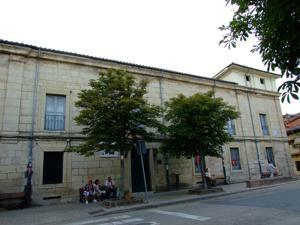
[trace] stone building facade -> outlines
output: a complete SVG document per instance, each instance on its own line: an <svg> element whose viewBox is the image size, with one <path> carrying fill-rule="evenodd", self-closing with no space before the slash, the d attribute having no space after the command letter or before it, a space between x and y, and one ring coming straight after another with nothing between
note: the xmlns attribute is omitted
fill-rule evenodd
<svg viewBox="0 0 300 225"><path fill-rule="evenodd" d="M285 126L287 135L288 137L288 143L291 156L294 167L295 175L300 175L300 113L298 113L293 115L287 114L283 116Z"/></svg>
<svg viewBox="0 0 300 225"><path fill-rule="evenodd" d="M213 79L172 71L76 54L5 41L0 41L0 193L22 191L25 183L24 173L27 163L31 158L33 166L33 196L35 200L44 203L51 201L67 201L78 195L78 189L90 179L98 179L102 182L107 176L111 176L118 184L120 173L120 163L119 154L109 155L100 152L91 157L86 158L75 153L63 152L68 145L75 145L84 140L80 133L81 128L73 120L79 111L74 104L80 91L89 88L89 79L96 79L100 71L110 68L117 68L126 70L134 75L138 79L148 79L148 93L146 97L150 103L161 105L170 98L181 93L188 96L198 92L205 92L213 90L228 103L236 107L241 113L241 117L229 123L228 129L234 137L234 141L225 145L223 159L207 158L207 165L211 170L211 174L223 175L223 164L227 175L233 183L261 177L259 171L265 171L268 157L273 159L283 176L289 176L293 173L279 102L275 84L278 75L235 64L230 65L218 73ZM179 181L181 185L192 185L201 179L199 171L199 157L195 155L194 159L165 159L159 152L159 143L146 143L147 152L144 156L147 179L150 191L157 191L166 189L168 182L171 186L175 184L175 174L179 174ZM134 151L125 158L126 178L126 189L135 192L143 191L140 180L139 157Z"/></svg>

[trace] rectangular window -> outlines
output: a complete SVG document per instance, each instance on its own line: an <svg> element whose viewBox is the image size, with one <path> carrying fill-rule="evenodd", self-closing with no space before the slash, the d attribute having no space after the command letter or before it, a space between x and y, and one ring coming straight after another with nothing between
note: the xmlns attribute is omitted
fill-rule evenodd
<svg viewBox="0 0 300 225"><path fill-rule="evenodd" d="M231 160L232 171L233 170L241 170L241 165L239 153L239 149L237 148L230 148Z"/></svg>
<svg viewBox="0 0 300 225"><path fill-rule="evenodd" d="M43 184L55 184L62 183L63 173L63 152L44 152L43 174Z"/></svg>
<svg viewBox="0 0 300 225"><path fill-rule="evenodd" d="M250 76L246 75L245 77L247 82L251 81L250 80Z"/></svg>
<svg viewBox="0 0 300 225"><path fill-rule="evenodd" d="M266 151L267 157L268 162L270 162L275 166L276 166L274 158L273 150L272 147L266 147Z"/></svg>
<svg viewBox="0 0 300 225"><path fill-rule="evenodd" d="M259 114L261 126L262 131L263 135L268 136L269 136L269 128L268 126L266 114Z"/></svg>
<svg viewBox="0 0 300 225"><path fill-rule="evenodd" d="M52 95L46 95L46 100L45 119L45 127L44 125L45 130L65 130L65 112L66 96Z"/></svg>
<svg viewBox="0 0 300 225"><path fill-rule="evenodd" d="M264 79L262 78L260 78L260 82L263 86L264 82Z"/></svg>
<svg viewBox="0 0 300 225"><path fill-rule="evenodd" d="M296 167L297 171L300 171L300 161L296 161L295 164L296 162Z"/></svg>
<svg viewBox="0 0 300 225"><path fill-rule="evenodd" d="M194 164L195 174L201 174L201 156L198 154L194 156Z"/></svg>
<svg viewBox="0 0 300 225"><path fill-rule="evenodd" d="M234 120L229 120L227 123L227 132L231 135L236 135L235 122Z"/></svg>

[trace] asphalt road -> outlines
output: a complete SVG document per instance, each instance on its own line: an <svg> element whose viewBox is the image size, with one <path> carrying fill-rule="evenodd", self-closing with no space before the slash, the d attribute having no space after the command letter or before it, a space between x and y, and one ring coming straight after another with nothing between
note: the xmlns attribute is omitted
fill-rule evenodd
<svg viewBox="0 0 300 225"><path fill-rule="evenodd" d="M87 220L74 223L70 223L67 225L119 225L123 224L142 225L184 225L194 224L213 225L275 225L300 225L300 181L280 186L274 188L270 188L251 192L238 194L190 203L152 209L130 212L102 217L94 217Z"/></svg>

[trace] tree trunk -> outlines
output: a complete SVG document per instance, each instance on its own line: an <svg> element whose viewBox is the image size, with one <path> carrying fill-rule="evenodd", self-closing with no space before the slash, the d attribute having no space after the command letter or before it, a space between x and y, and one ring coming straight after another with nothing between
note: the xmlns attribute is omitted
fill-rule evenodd
<svg viewBox="0 0 300 225"><path fill-rule="evenodd" d="M203 184L203 189L206 189L204 190L208 189L207 182L206 183L205 168L205 155L201 154L201 173Z"/></svg>
<svg viewBox="0 0 300 225"><path fill-rule="evenodd" d="M123 197L124 193L125 185L125 168L124 155L123 151L119 152L121 153L120 160L120 186L119 191L120 197Z"/></svg>

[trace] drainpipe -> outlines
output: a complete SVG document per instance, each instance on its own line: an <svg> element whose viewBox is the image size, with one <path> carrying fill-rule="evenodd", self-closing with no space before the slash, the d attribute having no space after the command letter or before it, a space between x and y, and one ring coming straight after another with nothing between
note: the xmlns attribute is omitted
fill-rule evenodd
<svg viewBox="0 0 300 225"><path fill-rule="evenodd" d="M170 190L170 186L169 169L169 163L168 154L164 154L164 161L165 167L166 179L167 189ZM164 108L163 91L162 83L163 75L163 71L161 71L161 75L159 79L159 84L160 96L161 108ZM165 123L164 118L163 116L162 121L163 125ZM165 136L162 137L165 138Z"/></svg>
<svg viewBox="0 0 300 225"><path fill-rule="evenodd" d="M39 47L38 49L38 53L36 61L35 70L34 83L33 87L33 91L32 110L32 115L31 126L29 148L29 153L28 155L29 163L32 163L33 151L33 144L34 130L36 114L37 102L37 95L38 83L40 71L40 63L39 59L41 54L41 51Z"/></svg>
<svg viewBox="0 0 300 225"><path fill-rule="evenodd" d="M249 180L251 180L251 176L249 163L247 150L246 139L244 130L243 123L242 119L240 119L241 123L241 127L243 139L245 150L246 159L247 163L248 171ZM235 88L235 93L237 104L238 110L240 113L240 106L238 98L238 95L236 87Z"/></svg>
<svg viewBox="0 0 300 225"><path fill-rule="evenodd" d="M262 171L259 155L259 151L258 147L257 138L255 130L254 122L253 117L251 105L250 102L249 93L247 90L247 96L249 111L250 111L251 123L253 131L253 134L255 139L254 142L255 140L256 153L259 167L260 177L262 177Z"/></svg>
<svg viewBox="0 0 300 225"><path fill-rule="evenodd" d="M221 157L222 161L222 165L223 175L225 179L224 184L228 184L226 170L224 159L224 145L222 148L222 155ZM215 99L216 85L216 81L214 78L213 92L213 96Z"/></svg>
<svg viewBox="0 0 300 225"><path fill-rule="evenodd" d="M281 137L282 140L284 137L284 135L282 131L282 127L280 122L282 119L282 117L281 117L279 112L278 111L279 108L277 103L278 99L275 97L274 96L274 100L276 111L277 117L279 125L279 126ZM287 150L284 143L284 149L286 157L286 160L288 171L289 176L292 176L292 174L290 166L288 152L288 148Z"/></svg>

